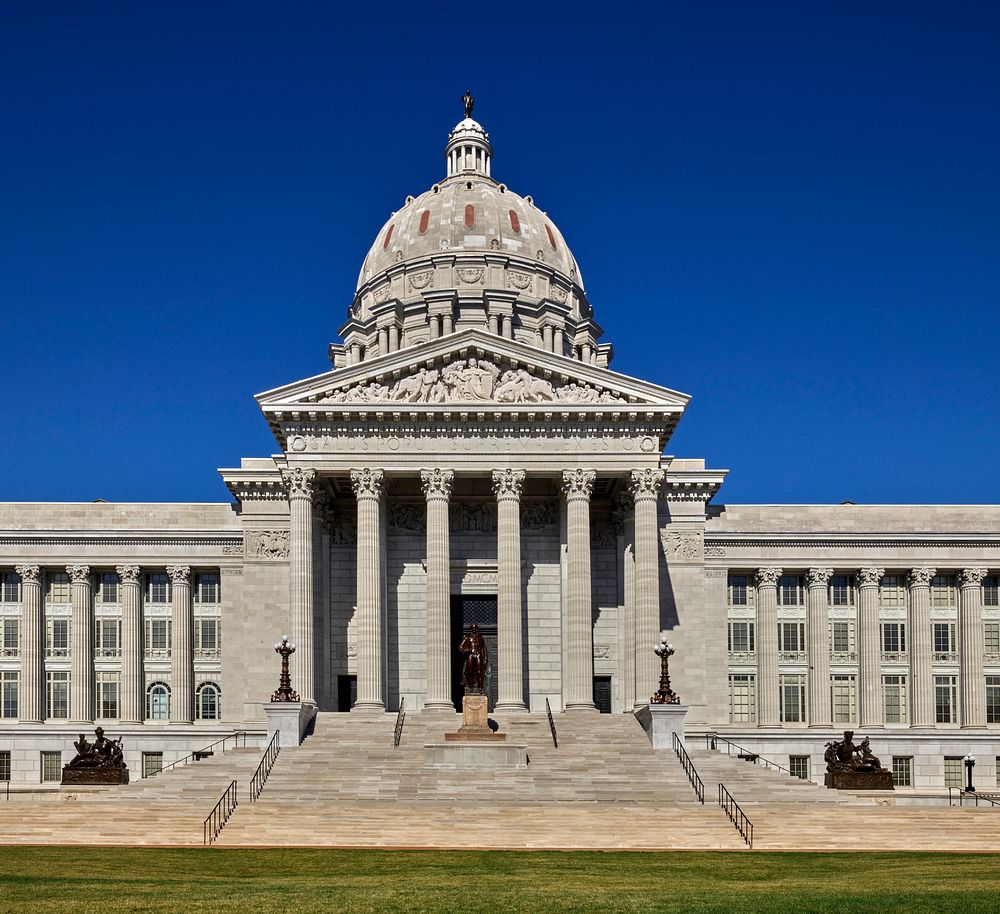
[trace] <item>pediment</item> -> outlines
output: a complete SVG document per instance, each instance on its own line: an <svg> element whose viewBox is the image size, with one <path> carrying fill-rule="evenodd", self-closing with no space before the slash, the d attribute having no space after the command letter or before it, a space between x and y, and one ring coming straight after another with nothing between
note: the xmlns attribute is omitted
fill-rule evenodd
<svg viewBox="0 0 1000 914"><path fill-rule="evenodd" d="M503 409L582 408L593 410L651 409L656 412L682 412L690 398L685 394L478 330L467 330L259 394L257 399L264 413L297 410L387 410L412 408L450 411L493 406Z"/></svg>

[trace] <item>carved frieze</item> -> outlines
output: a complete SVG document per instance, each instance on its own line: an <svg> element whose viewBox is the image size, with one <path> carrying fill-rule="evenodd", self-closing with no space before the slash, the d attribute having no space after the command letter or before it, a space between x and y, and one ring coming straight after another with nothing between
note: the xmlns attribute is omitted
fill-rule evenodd
<svg viewBox="0 0 1000 914"><path fill-rule="evenodd" d="M593 655L595 660L609 659L611 655L611 650L610 645L595 644L593 650Z"/></svg>
<svg viewBox="0 0 1000 914"><path fill-rule="evenodd" d="M702 534L698 531L689 530L681 531L667 529L661 531L661 542L666 558L681 561L702 561L704 553Z"/></svg>
<svg viewBox="0 0 1000 914"><path fill-rule="evenodd" d="M524 291L530 288L532 278L530 274L514 271L507 271L505 278L505 283L507 288L512 288L520 291Z"/></svg>
<svg viewBox="0 0 1000 914"><path fill-rule="evenodd" d="M553 299L563 304L567 299L568 295L568 290L564 287L555 284L551 284L550 287L550 293Z"/></svg>
<svg viewBox="0 0 1000 914"><path fill-rule="evenodd" d="M559 518L559 507L557 502L552 500L529 500L521 502L521 527L523 531L547 531L557 526Z"/></svg>
<svg viewBox="0 0 1000 914"><path fill-rule="evenodd" d="M385 284L373 292L373 299L378 304L382 304L388 299L390 291L390 284Z"/></svg>
<svg viewBox="0 0 1000 914"><path fill-rule="evenodd" d="M357 542L357 532L355 519L338 514L334 519L330 529L330 541L331 545L343 545L354 546Z"/></svg>
<svg viewBox="0 0 1000 914"><path fill-rule="evenodd" d="M463 502L455 502L450 506L449 515L449 530L454 533L479 533L496 534L497 528L497 508L495 502Z"/></svg>
<svg viewBox="0 0 1000 914"><path fill-rule="evenodd" d="M417 273L410 274L407 279L410 291L419 291L433 286L433 282L434 270L428 270Z"/></svg>
<svg viewBox="0 0 1000 914"><path fill-rule="evenodd" d="M246 557L252 559L265 559L278 560L287 558L289 553L289 532L285 530L253 530L246 533Z"/></svg>
<svg viewBox="0 0 1000 914"><path fill-rule="evenodd" d="M394 502L389 505L387 523L390 528L399 531L410 533L424 533L426 529L426 507L422 504L411 502Z"/></svg>
<svg viewBox="0 0 1000 914"><path fill-rule="evenodd" d="M242 543L225 545L222 548L222 554L226 556L240 556L244 555L244 546Z"/></svg>

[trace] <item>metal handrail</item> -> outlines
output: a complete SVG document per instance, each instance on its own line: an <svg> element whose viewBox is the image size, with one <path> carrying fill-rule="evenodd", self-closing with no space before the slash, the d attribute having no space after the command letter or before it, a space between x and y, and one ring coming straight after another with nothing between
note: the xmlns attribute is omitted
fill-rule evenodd
<svg viewBox="0 0 1000 914"><path fill-rule="evenodd" d="M8 802L10 798L10 780L8 779L4 781L5 787L5 798Z"/></svg>
<svg viewBox="0 0 1000 914"><path fill-rule="evenodd" d="M753 756L752 763L762 762L766 768L772 768L785 773L792 777L798 777L789 769L779 764L714 733L707 733L706 738L706 747L711 750L718 750L717 742L725 743L727 747L727 755L731 757L733 749L737 750L737 754Z"/></svg>
<svg viewBox="0 0 1000 914"><path fill-rule="evenodd" d="M256 801L260 794L280 751L280 731L276 731L265 750L262 758L249 784L249 798L251 802Z"/></svg>
<svg viewBox="0 0 1000 914"><path fill-rule="evenodd" d="M213 809L203 822L203 845L211 845L216 839L234 810L238 805L238 783L234 778Z"/></svg>
<svg viewBox="0 0 1000 914"><path fill-rule="evenodd" d="M744 813L737 802L723 784L719 782L719 805L723 809L747 844L752 850L753 842L753 824Z"/></svg>
<svg viewBox="0 0 1000 914"><path fill-rule="evenodd" d="M400 744L406 715L404 709L405 697L400 697L399 706L394 731L394 748L398 748Z"/></svg>
<svg viewBox="0 0 1000 914"><path fill-rule="evenodd" d="M222 739L211 744L161 768L149 775L150 777L175 767L186 765L195 761L197 756L212 752L216 747L221 745L223 747L221 751L225 753L225 744L231 739L235 740L234 748L239 748L241 739L244 749L246 746L246 739L247 735L246 731L236 731Z"/></svg>
<svg viewBox="0 0 1000 914"><path fill-rule="evenodd" d="M556 728L548 697L547 697L545 702L550 729L554 748L558 748L558 744Z"/></svg>
<svg viewBox="0 0 1000 914"><path fill-rule="evenodd" d="M971 802L974 798L974 806L978 807L980 800L992 806L1000 806L1000 795L995 794L983 793L976 791L969 791L964 788L949 787L949 807L956 805L954 801L954 792L958 790L958 806L964 806L967 798Z"/></svg>
<svg viewBox="0 0 1000 914"><path fill-rule="evenodd" d="M704 786L702 780L698 774L695 767L686 750L683 743L676 732L671 732L673 748L677 757L695 792L700 803L704 804Z"/></svg>

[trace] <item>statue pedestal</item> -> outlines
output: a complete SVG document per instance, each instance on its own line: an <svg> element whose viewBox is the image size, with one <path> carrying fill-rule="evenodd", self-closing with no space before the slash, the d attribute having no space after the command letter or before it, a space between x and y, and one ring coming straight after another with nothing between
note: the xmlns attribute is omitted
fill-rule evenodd
<svg viewBox="0 0 1000 914"><path fill-rule="evenodd" d="M492 732L488 722L488 695L472 694L463 697L463 723L457 732L443 734L446 742L425 744L426 764L436 767L482 769L495 768L522 768L528 765L527 746L506 742L506 734Z"/></svg>
<svg viewBox="0 0 1000 914"><path fill-rule="evenodd" d="M828 771L825 776L825 786L828 788L844 790L894 790L894 785L891 771L884 769L872 771Z"/></svg>
<svg viewBox="0 0 1000 914"><path fill-rule="evenodd" d="M445 740L449 742L500 742L506 740L506 734L495 733L488 725L488 695L479 695L464 695L463 700L463 723L457 732L445 733Z"/></svg>
<svg viewBox="0 0 1000 914"><path fill-rule="evenodd" d="M88 785L98 785L102 786L115 785L127 785L129 781L129 772L127 767L71 767L67 765L63 767L61 784L77 786Z"/></svg>
<svg viewBox="0 0 1000 914"><path fill-rule="evenodd" d="M295 748L300 744L307 726L316 712L316 708L310 703L296 702L265 702L263 705L267 718L269 742L277 731L279 735L279 744L282 749Z"/></svg>
<svg viewBox="0 0 1000 914"><path fill-rule="evenodd" d="M688 705L676 704L651 704L636 711L635 716L645 731L654 750L672 750L672 734L676 733L682 743L684 739L684 722L688 709Z"/></svg>

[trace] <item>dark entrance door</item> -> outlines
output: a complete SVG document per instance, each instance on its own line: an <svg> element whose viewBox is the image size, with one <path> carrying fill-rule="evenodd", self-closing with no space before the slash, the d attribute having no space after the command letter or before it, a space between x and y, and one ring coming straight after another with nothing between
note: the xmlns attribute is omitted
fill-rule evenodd
<svg viewBox="0 0 1000 914"><path fill-rule="evenodd" d="M451 599L451 630L453 698L456 709L461 710L463 693L461 678L464 656L459 653L458 646L463 636L475 622L486 642L491 660L487 669L485 686L489 701L488 707L492 712L497 701L498 689L496 670L497 644L497 598L493 596L478 596L456 595Z"/></svg>
<svg viewBox="0 0 1000 914"><path fill-rule="evenodd" d="M338 675L338 711L347 712L351 710L356 702L357 696L357 679L356 675Z"/></svg>
<svg viewBox="0 0 1000 914"><path fill-rule="evenodd" d="M611 676L594 676L593 683L594 702L598 710L602 713L611 714Z"/></svg>

